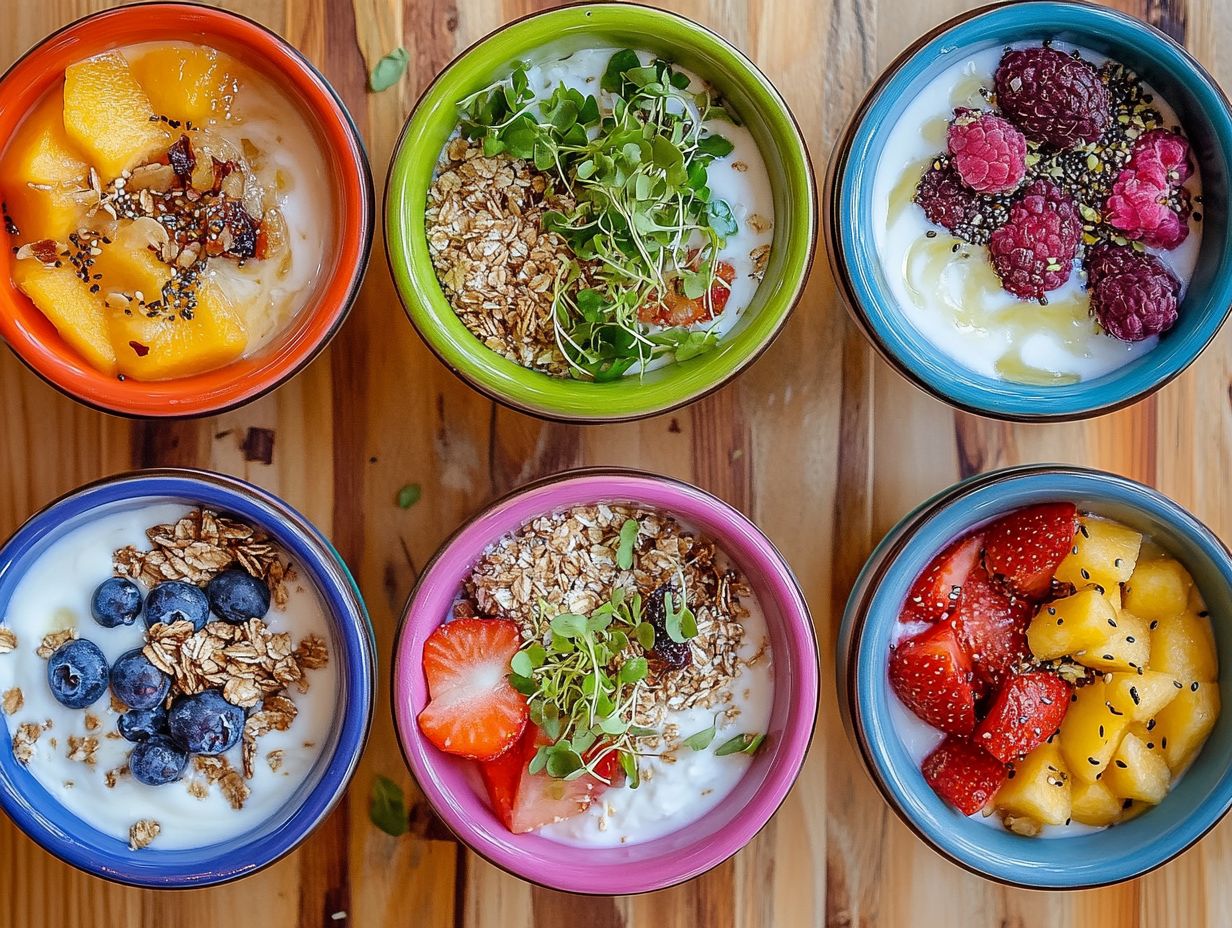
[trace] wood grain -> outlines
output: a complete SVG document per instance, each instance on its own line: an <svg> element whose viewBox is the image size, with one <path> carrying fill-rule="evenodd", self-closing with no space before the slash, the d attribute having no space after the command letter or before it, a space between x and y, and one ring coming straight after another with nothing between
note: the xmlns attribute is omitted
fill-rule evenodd
<svg viewBox="0 0 1232 928"><path fill-rule="evenodd" d="M1088 924L1189 928L1227 924L1232 891L1222 874L1232 860L1232 824L1225 823L1181 859L1136 883L1073 895L1008 890L960 871L929 851L898 822L871 787L841 730L829 658L847 589L872 545L908 508L962 475L1022 461L1060 460L1103 467L1155 484L1222 532L1232 532L1232 494L1225 473L1232 447L1232 356L1225 336L1183 377L1146 403L1087 424L1010 426L955 413L907 385L876 358L845 318L821 255L803 302L774 348L734 384L686 410L640 423L598 428L547 424L504 410L464 387L431 356L406 322L387 272L379 234L367 280L351 318L327 354L271 397L224 416L188 423L131 423L86 410L51 390L6 353L0 360L0 531L5 534L39 506L88 479L131 467L188 463L238 474L280 493L332 535L364 589L384 656L389 654L395 620L419 568L453 527L492 497L541 475L579 464L631 464L692 480L750 512L792 562L813 608L824 655L822 716L805 774L777 818L735 859L687 886L632 899L577 898L527 886L469 854L444 831L404 771L384 702L349 799L297 853L245 883L211 890L163 894L120 888L75 872L46 855L5 821L0 827L0 928L260 925L454 928L764 926L930 926L942 923L993 928L1073 928ZM283 33L321 67L347 103L364 135L379 187L398 131L420 91L460 49L513 17L550 4L534 0L231 0L225 3ZM819 172L852 109L881 68L916 35L974 3L956 0L671 0L665 4L721 32L749 52L784 92L805 130ZM1231 75L1232 10L1219 0L1117 0L1190 46L1219 77ZM105 4L92 0L8 0L0 37L0 63L7 63L49 31ZM397 778L413 801L412 834L393 840L367 823L367 791L377 772ZM382 94L367 93L364 78L371 63L399 43L412 53L406 80ZM246 463L240 445L251 427L276 431L272 464ZM399 486L420 482L424 499L407 512L392 504Z"/></svg>

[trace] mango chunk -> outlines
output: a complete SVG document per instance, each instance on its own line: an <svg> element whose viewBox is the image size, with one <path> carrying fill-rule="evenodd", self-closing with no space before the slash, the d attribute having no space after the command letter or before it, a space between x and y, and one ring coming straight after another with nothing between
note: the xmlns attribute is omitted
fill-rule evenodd
<svg viewBox="0 0 1232 928"><path fill-rule="evenodd" d="M1151 634L1148 621L1125 610L1121 612L1114 625L1107 628L1107 635L1103 641L1074 654L1074 659L1084 665L1104 672L1135 671L1149 665Z"/></svg>
<svg viewBox="0 0 1232 928"><path fill-rule="evenodd" d="M4 204L9 216L18 230L18 242L33 242L48 238L61 243L67 242L69 234L82 227L86 201L91 195L73 186L57 185L48 187L34 186L24 182L13 182L4 189Z"/></svg>
<svg viewBox="0 0 1232 928"><path fill-rule="evenodd" d="M1038 660L1049 660L1083 651L1104 643L1111 632L1116 630L1116 613L1108 599L1095 586L1089 586L1072 595L1052 602L1041 608L1030 624L1027 634L1028 643L1033 654Z"/></svg>
<svg viewBox="0 0 1232 928"><path fill-rule="evenodd" d="M1181 690L1168 706L1157 715L1151 734L1155 736L1169 768L1175 775L1184 770L1198 753L1217 721L1220 710L1220 696L1217 683L1192 683Z"/></svg>
<svg viewBox="0 0 1232 928"><path fill-rule="evenodd" d="M1141 534L1116 522L1089 516L1080 516L1079 529L1074 537L1070 552L1057 568L1055 579L1081 587L1093 583L1106 590L1129 579L1137 562L1142 539Z"/></svg>
<svg viewBox="0 0 1232 928"><path fill-rule="evenodd" d="M1186 610L1193 579L1176 559L1166 557L1139 563L1125 586L1125 608L1149 620L1170 618Z"/></svg>
<svg viewBox="0 0 1232 928"><path fill-rule="evenodd" d="M1130 717L1133 722L1145 722L1153 718L1174 699L1180 690L1175 679L1167 674L1154 671L1145 671L1141 674L1134 672L1112 673L1106 681L1106 698L1112 707Z"/></svg>
<svg viewBox="0 0 1232 928"><path fill-rule="evenodd" d="M148 304L161 301L163 287L171 279L172 269L151 250L147 227L154 224L154 220L142 218L134 222L126 222L111 238L111 243L100 246L102 253L95 258L93 270L102 275L100 285L103 295L122 294L132 301Z"/></svg>
<svg viewBox="0 0 1232 928"><path fill-rule="evenodd" d="M1132 733L1127 733L1123 739L1104 778L1105 784L1119 798L1137 800L1156 805L1166 796L1170 788L1172 774L1161 750L1148 748L1146 743Z"/></svg>
<svg viewBox="0 0 1232 928"><path fill-rule="evenodd" d="M21 124L10 144L4 160L4 179L43 185L86 185L89 167L84 156L66 132L63 120L63 97L58 93L53 93L43 100Z"/></svg>
<svg viewBox="0 0 1232 928"><path fill-rule="evenodd" d="M1171 675L1185 685L1194 681L1211 682L1218 678L1218 659L1211 627L1207 618L1188 611L1167 619L1157 620L1151 635L1151 669Z"/></svg>
<svg viewBox="0 0 1232 928"><path fill-rule="evenodd" d="M110 337L116 353L120 372L140 381L158 381L180 378L222 367L241 355L247 344L248 337L242 320L219 289L207 283L196 291L196 304L187 320L179 313L166 312L151 318L136 308L127 310L112 307L108 312Z"/></svg>
<svg viewBox="0 0 1232 928"><path fill-rule="evenodd" d="M1059 741L1061 753L1072 776L1087 782L1095 782L1107 767L1132 719L1129 715L1110 707L1106 685L1101 679L1078 689L1061 724Z"/></svg>
<svg viewBox="0 0 1232 928"><path fill-rule="evenodd" d="M103 303L99 296L90 292L89 285L80 279L72 268L66 265L61 267L47 266L34 259L23 259L13 263L13 276L17 285L53 324L62 338L82 356L90 366L108 375L115 375L117 368L117 358L108 334Z"/></svg>
<svg viewBox="0 0 1232 928"><path fill-rule="evenodd" d="M1042 744L1013 766L1013 775L1005 781L996 795L995 804L998 809L1011 815L1025 817L1037 823L1058 825L1065 824L1071 816L1071 784L1069 775L1055 739Z"/></svg>
<svg viewBox="0 0 1232 928"><path fill-rule="evenodd" d="M110 52L69 66L65 72L64 97L64 124L68 135L85 153L106 183L127 170L149 161L172 142L166 127L157 120L148 96L134 78L123 55L117 52Z"/></svg>
<svg viewBox="0 0 1232 928"><path fill-rule="evenodd" d="M228 101L235 91L235 81L227 72L215 49L192 45L167 45L155 48L137 57L131 65L133 76L144 89L155 112L172 120L204 126L210 118L223 115Z"/></svg>
<svg viewBox="0 0 1232 928"><path fill-rule="evenodd" d="M1073 821L1090 826L1109 826L1120 819L1123 808L1123 801L1115 796L1102 781L1089 783L1081 780L1074 780L1071 793L1072 801L1071 816Z"/></svg>

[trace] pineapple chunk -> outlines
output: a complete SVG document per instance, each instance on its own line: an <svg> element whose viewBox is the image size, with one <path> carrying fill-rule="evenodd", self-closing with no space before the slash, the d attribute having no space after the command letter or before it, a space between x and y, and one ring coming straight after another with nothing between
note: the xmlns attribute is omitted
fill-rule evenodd
<svg viewBox="0 0 1232 928"><path fill-rule="evenodd" d="M1197 754L1216 723L1220 710L1220 697L1217 684L1193 683L1178 691L1174 700L1157 715L1152 733L1158 740L1158 746L1174 776L1184 770Z"/></svg>
<svg viewBox="0 0 1232 928"><path fill-rule="evenodd" d="M1038 747L1014 766L1012 777L1006 780L997 793L994 801L997 809L1014 816L1023 816L1042 824L1064 825L1071 816L1071 782L1055 738Z"/></svg>
<svg viewBox="0 0 1232 928"><path fill-rule="evenodd" d="M1151 669L1171 675L1186 685L1194 681L1211 682L1218 678L1218 659L1211 627L1208 619L1191 612L1184 612L1171 618L1158 620L1151 634Z"/></svg>
<svg viewBox="0 0 1232 928"><path fill-rule="evenodd" d="M1153 718L1176 697L1179 692L1175 679L1167 674L1154 671L1146 671L1140 674L1134 672L1122 673L1111 673L1106 680L1106 698L1113 708L1123 713L1134 722L1145 722Z"/></svg>
<svg viewBox="0 0 1232 928"><path fill-rule="evenodd" d="M109 52L69 66L65 72L64 95L64 125L68 135L88 156L105 182L147 161L169 146L171 140L165 127L154 119L155 113L145 92L133 77L125 57L117 52Z"/></svg>
<svg viewBox="0 0 1232 928"><path fill-rule="evenodd" d="M1089 586L1068 597L1056 600L1042 607L1030 624L1027 634L1028 643L1033 654L1038 660L1049 660L1090 649L1106 642L1110 633L1116 630L1116 613L1106 597L1097 588Z"/></svg>
<svg viewBox="0 0 1232 928"><path fill-rule="evenodd" d="M1123 801L1115 796L1102 782L1087 782L1075 779L1072 786L1072 805L1071 816L1073 821L1092 826L1107 826L1113 824L1120 818L1123 808Z"/></svg>
<svg viewBox="0 0 1232 928"><path fill-rule="evenodd" d="M1107 590L1129 579L1135 567L1142 539L1141 534L1113 521L1082 515L1079 520L1079 530L1075 535L1070 552L1058 567L1055 576L1057 580L1070 583L1077 587L1095 584Z"/></svg>
<svg viewBox="0 0 1232 928"><path fill-rule="evenodd" d="M1123 799L1132 799L1154 804L1159 803L1168 793L1171 781L1171 772L1163 753L1157 749L1148 748L1146 743L1131 732L1125 735L1104 778L1104 782L1113 793Z"/></svg>
<svg viewBox="0 0 1232 928"><path fill-rule="evenodd" d="M1110 587L1105 590L1105 597L1113 607L1114 611L1119 614L1124 607L1123 602L1122 587L1118 584Z"/></svg>
<svg viewBox="0 0 1232 928"><path fill-rule="evenodd" d="M222 367L241 355L247 344L247 334L243 322L217 286L207 285L198 289L196 305L190 320L176 314L164 314L151 318L138 311L128 312L114 308L109 311L109 333L117 355L120 372L142 381L157 381L189 376Z"/></svg>
<svg viewBox="0 0 1232 928"><path fill-rule="evenodd" d="M107 375L115 375L117 368L117 357L108 337L102 301L70 267L46 266L34 259L22 259L13 264L13 278L17 285L52 323L62 338L82 356L90 366Z"/></svg>
<svg viewBox="0 0 1232 928"><path fill-rule="evenodd" d="M1120 742L1121 738L1131 721L1131 717L1109 706L1106 685L1101 679L1078 689L1061 724L1059 741L1061 753L1071 774L1076 778L1094 783L1108 765Z"/></svg>
<svg viewBox="0 0 1232 928"><path fill-rule="evenodd" d="M1138 563L1125 588L1125 606L1128 610L1149 620L1170 618L1186 610L1192 579L1183 566L1174 559L1166 557Z"/></svg>
<svg viewBox="0 0 1232 928"><path fill-rule="evenodd" d="M1133 671L1149 665L1151 634L1148 621L1123 610L1113 626L1106 629L1109 633L1104 641L1074 655L1075 660L1084 665L1104 672Z"/></svg>
<svg viewBox="0 0 1232 928"><path fill-rule="evenodd" d="M229 76L215 49L193 45L168 45L155 48L137 57L131 64L133 75L147 93L154 111L173 120L203 125L213 116L222 116L228 93L234 93L234 79Z"/></svg>
<svg viewBox="0 0 1232 928"><path fill-rule="evenodd" d="M1201 615L1207 613L1207 607L1204 599L1198 587L1195 584L1190 590L1188 600L1188 610Z"/></svg>

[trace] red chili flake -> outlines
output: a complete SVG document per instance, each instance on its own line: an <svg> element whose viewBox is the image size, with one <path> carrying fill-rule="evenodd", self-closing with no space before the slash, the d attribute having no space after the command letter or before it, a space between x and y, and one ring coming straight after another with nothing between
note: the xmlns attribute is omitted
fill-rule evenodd
<svg viewBox="0 0 1232 928"><path fill-rule="evenodd" d="M236 163L231 161L222 161L211 156L213 175L212 191L218 192L221 188L223 182L237 167Z"/></svg>
<svg viewBox="0 0 1232 928"><path fill-rule="evenodd" d="M138 357L144 357L149 354L150 348L143 344L134 340L129 342L130 347L134 350Z"/></svg>
<svg viewBox="0 0 1232 928"><path fill-rule="evenodd" d="M187 135L182 134L179 138L168 150L167 154L169 163L177 177L184 181L188 180L196 166L196 158Z"/></svg>
<svg viewBox="0 0 1232 928"><path fill-rule="evenodd" d="M261 223L250 215L238 201L228 199L224 201L223 219L232 239L228 253L242 260L254 257L257 251L257 242Z"/></svg>

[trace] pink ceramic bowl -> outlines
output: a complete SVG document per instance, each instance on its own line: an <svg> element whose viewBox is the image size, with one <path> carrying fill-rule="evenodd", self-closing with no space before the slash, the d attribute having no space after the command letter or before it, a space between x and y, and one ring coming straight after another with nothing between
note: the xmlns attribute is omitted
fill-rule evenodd
<svg viewBox="0 0 1232 928"><path fill-rule="evenodd" d="M797 778L811 740L818 708L820 658L809 611L790 569L775 547L747 518L717 498L681 481L630 470L590 469L567 472L530 485L489 506L452 536L427 566L409 600L395 642L391 692L397 732L408 765L436 812L465 844L493 864L521 878L561 891L609 895L637 893L665 888L705 873L744 847L775 813ZM744 573L763 607L773 646L775 691L766 743L727 802L678 832L656 840L612 848L586 849L560 844L534 834L512 835L490 811L471 764L440 752L422 737L415 719L427 700L427 687L421 667L423 642L447 617L470 567L485 548L537 516L573 506L601 502L631 503L665 510L712 537Z"/></svg>

